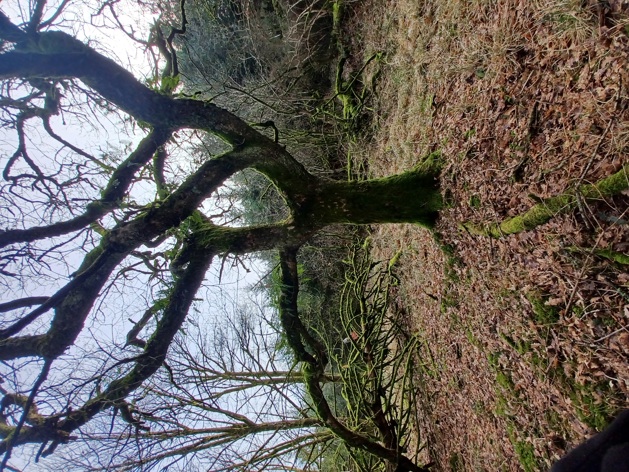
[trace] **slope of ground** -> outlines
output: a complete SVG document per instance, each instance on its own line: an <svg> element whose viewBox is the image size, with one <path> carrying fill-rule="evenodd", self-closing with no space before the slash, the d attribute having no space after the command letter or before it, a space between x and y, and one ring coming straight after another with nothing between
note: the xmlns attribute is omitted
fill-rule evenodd
<svg viewBox="0 0 629 472"><path fill-rule="evenodd" d="M375 257L382 259L402 250L398 268L401 284L395 296L395 309L406 314L411 329L421 340L422 371L416 373L424 414L418 432L428 458L436 463L436 470L543 471L572 445L604 426L618 409L629 405L629 282L627 259L629 252L629 195L585 205L530 232L498 239L471 235L461 229L460 222L491 223L522 212L542 199L617 172L629 159L629 3L614 0L604 3L572 0L446 0L375 0L353 3L345 28L352 39L350 63L355 70L377 51L385 54L365 69L367 76L378 71L370 136L350 149L356 166L365 165L373 176L386 175L410 169L429 153L440 151L444 164L441 186L449 204L438 225L440 239L413 225L375 227L373 236Z"/></svg>

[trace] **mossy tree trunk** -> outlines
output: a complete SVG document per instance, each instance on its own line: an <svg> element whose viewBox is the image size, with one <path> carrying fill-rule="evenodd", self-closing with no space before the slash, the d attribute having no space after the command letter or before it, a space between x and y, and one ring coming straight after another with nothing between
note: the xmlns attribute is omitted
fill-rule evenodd
<svg viewBox="0 0 629 472"><path fill-rule="evenodd" d="M325 224L340 223L366 224L387 223L417 223L428 227L432 227L442 206L442 198L437 186L436 175L429 172L414 170L395 176L358 182L341 182L325 183L317 187L313 205L296 218Z"/></svg>

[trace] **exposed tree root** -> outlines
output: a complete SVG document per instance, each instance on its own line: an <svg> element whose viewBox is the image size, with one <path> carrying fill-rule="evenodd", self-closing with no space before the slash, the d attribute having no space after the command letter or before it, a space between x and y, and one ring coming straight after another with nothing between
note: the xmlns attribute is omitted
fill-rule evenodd
<svg viewBox="0 0 629 472"><path fill-rule="evenodd" d="M629 188L629 164L625 164L618 172L593 184L582 185L563 194L545 199L522 214L505 220L500 223L485 225L477 225L470 223L461 224L463 228L473 234L499 238L503 236L533 229L547 222L556 215L567 213L577 207L579 201L592 201L611 196Z"/></svg>

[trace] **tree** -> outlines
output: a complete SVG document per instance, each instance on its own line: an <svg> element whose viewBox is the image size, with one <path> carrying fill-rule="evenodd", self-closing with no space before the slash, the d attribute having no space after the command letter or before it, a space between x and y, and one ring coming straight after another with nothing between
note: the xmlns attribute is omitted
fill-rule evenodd
<svg viewBox="0 0 629 472"><path fill-rule="evenodd" d="M326 377L327 356L316 336L300 321L297 307L298 279L296 260L298 248L328 224L412 222L431 227L442 204L434 161L403 175L358 182L332 181L312 174L281 145L227 110L207 101L177 94L177 60L173 38L186 32L185 9L181 8L181 25L152 43L168 61L151 88L121 66L65 32L50 29L68 3L50 11L44 0L36 2L25 25L18 26L0 12L2 107L4 129L14 131L16 146L4 163L2 195L2 273L6 289L16 295L0 307L7 315L0 331L0 359L13 369L13 380L7 383L2 408L0 449L5 467L15 446L36 444L38 457L52 454L59 447L106 426L105 415L143 435L145 418L130 399L148 382L169 371L169 350L188 319L211 265L223 258L269 250L279 250L283 286L279 304L281 321L297 360L303 364L303 378L317 416L307 420L326 426L350 446L371 452L406 470L422 470L395 449L351 431L334 415L320 388ZM253 169L268 178L281 194L290 214L287 219L270 224L243 227L230 226L203 206L232 176L245 169ZM124 160L109 152L96 156L58 135L52 127L58 118L121 112L147 132ZM220 138L229 148L219 155L207 156L184 176L175 171L174 152L191 151L178 142L206 132ZM112 330L110 345L92 336L98 320L107 320ZM79 360L81 351L88 359L66 379L67 362ZM38 132L50 136L58 145L54 149L38 140ZM143 304L139 321L126 322L115 311L133 317ZM145 291L126 306L126 299L145 283ZM85 255L77 265L73 260L80 251ZM39 369L35 377L19 373Z"/></svg>
<svg viewBox="0 0 629 472"><path fill-rule="evenodd" d="M0 406L0 452L4 453L1 469L8 465L15 447L34 447L37 459L82 441L96 453L103 469L112 464L151 467L131 454L116 463L111 453L134 445L153 465L202 450L206 444L234 443L257 432L294 431L269 445L272 456L289 450L298 467L305 443L314 450L334 435L350 447L371 452L401 470L425 470L405 457L390 436L390 424L375 425L381 436L360 434L334 413L322 386L330 381L327 352L317 334L302 322L297 301L299 293L298 249L329 225L411 222L431 227L443 203L438 186L438 156L429 156L420 167L401 175L357 182L334 181L312 173L283 147L281 136L270 137L232 112L190 89L180 94L176 38L186 35L187 24L183 2L173 16L178 24L166 34L159 22L142 46L156 52L156 72L147 84L91 46L56 28L70 2L63 1L51 9L43 0L35 1L24 24L18 25L0 12L0 64L3 141L14 146L3 161L1 200L0 269L5 294L0 310L5 315L0 326L0 356L4 369ZM302 371L287 368L280 373L265 369L237 372L224 366L217 371L206 358L200 370L194 361L208 348L188 349L193 327L207 322L207 313L195 313L213 269L220 282L224 263L240 264L242 255L269 250L277 251L280 270L279 316L289 345ZM289 212L284 220L242 226L229 224L225 211L213 205L216 194L243 170L254 170L272 182ZM230 392L265 391L285 384L301 384L310 396L310 410L305 414L297 408L278 419L252 418L215 403ZM627 165L617 174L566 196L551 198L508 224L484 229L493 236L531 228L578 201L617 192L627 187ZM145 134L140 143L100 149L90 141L111 116L118 126L139 127ZM57 130L66 119L82 126L88 137L72 142ZM204 144L209 134L221 140L225 150L219 153L186 144L189 140ZM377 415L383 408L376 378L365 402ZM111 1L94 12L96 18L117 5ZM229 76L239 85L245 77L237 71ZM385 361L365 356L366 367ZM222 427L209 427L203 422L223 421ZM180 406L186 408L183 417L171 412ZM202 395L206 385L213 385L212 395ZM251 455L229 459L249 463ZM328 429L305 434L307 427ZM244 57L244 71L253 72Z"/></svg>

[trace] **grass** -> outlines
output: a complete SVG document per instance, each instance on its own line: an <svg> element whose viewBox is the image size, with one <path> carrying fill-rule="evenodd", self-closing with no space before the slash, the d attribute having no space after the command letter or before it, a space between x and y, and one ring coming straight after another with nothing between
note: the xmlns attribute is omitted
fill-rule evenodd
<svg viewBox="0 0 629 472"><path fill-rule="evenodd" d="M532 346L531 341L520 339L515 338L505 334L500 333L500 337L521 356L523 356L531 352L532 352Z"/></svg>
<svg viewBox="0 0 629 472"><path fill-rule="evenodd" d="M539 457L533 445L529 441L520 438L527 436L513 410L513 405L518 405L522 404L523 400L517 390L514 382L510 374L501 365L500 360L503 354L502 352L492 352L487 355L489 364L495 375L496 389L496 401L494 413L498 416L504 418L506 422L507 434L511 443L520 466L526 472L535 472L542 469L544 463L544 459ZM517 344L510 340L509 344L518 349L521 345Z"/></svg>
<svg viewBox="0 0 629 472"><path fill-rule="evenodd" d="M542 465L536 456L535 449L531 443L517 439L517 434L514 429L516 427L512 426L509 429L509 437L514 449L520 465L525 472L536 472L540 470Z"/></svg>
<svg viewBox="0 0 629 472"><path fill-rule="evenodd" d="M617 412L617 408L606 402L606 399L613 395L609 388L604 382L594 383L590 383L583 385L573 382L570 386L572 390L569 395L575 406L577 415L581 421L597 431L602 431L611 421Z"/></svg>
<svg viewBox="0 0 629 472"><path fill-rule="evenodd" d="M487 355L488 361L490 366L494 372L496 380L496 384L505 392L517 398L517 393L515 390L515 385L511 376L500 364L500 358L503 354L500 352L492 352Z"/></svg>
<svg viewBox="0 0 629 472"><path fill-rule="evenodd" d="M452 472L456 472L463 471L464 469L464 461L462 457L459 453L455 453L450 456L449 461L449 465Z"/></svg>

